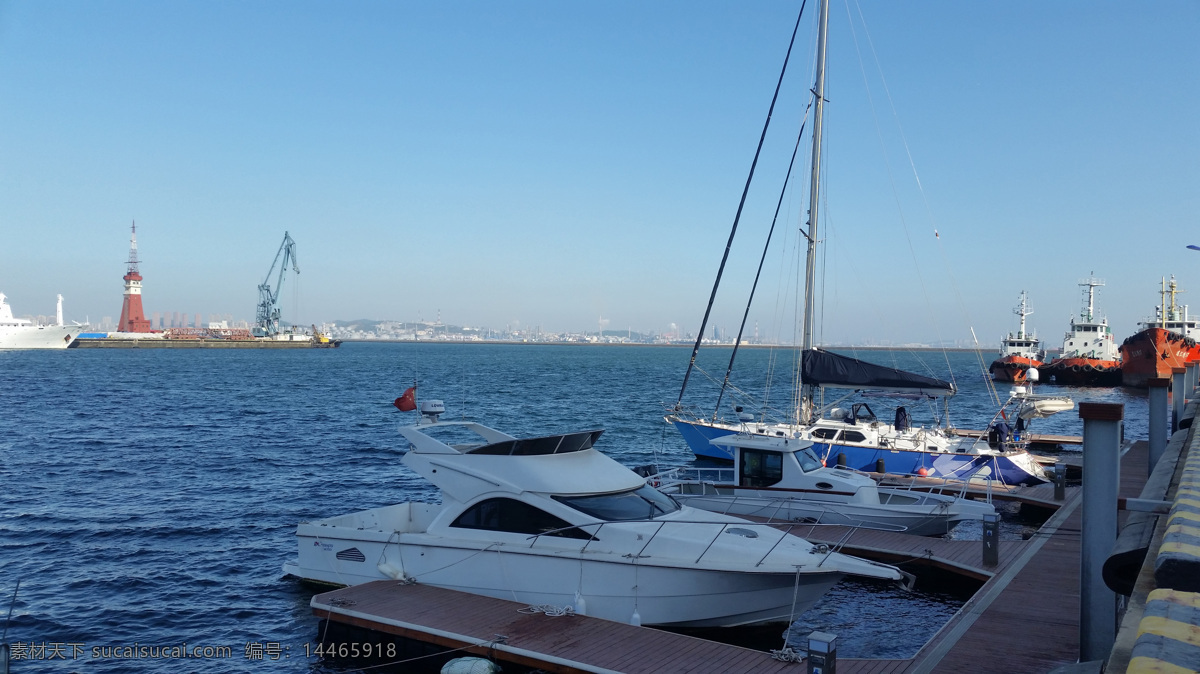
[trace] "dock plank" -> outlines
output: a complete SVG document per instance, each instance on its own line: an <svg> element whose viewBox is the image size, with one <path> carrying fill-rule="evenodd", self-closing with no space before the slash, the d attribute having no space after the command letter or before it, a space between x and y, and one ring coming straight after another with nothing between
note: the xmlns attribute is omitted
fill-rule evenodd
<svg viewBox="0 0 1200 674"><path fill-rule="evenodd" d="M635 673L668 671L721 672L742 669L769 673L794 671L789 664L775 661L766 653L649 628L639 627L583 616L548 617L543 614L520 613L525 604L418 585L402 585L392 581L377 581L317 595L312 601L314 615L411 638L419 638L450 647L489 643L498 632L508 639L494 649L500 659L508 646L584 664L591 668Z"/></svg>

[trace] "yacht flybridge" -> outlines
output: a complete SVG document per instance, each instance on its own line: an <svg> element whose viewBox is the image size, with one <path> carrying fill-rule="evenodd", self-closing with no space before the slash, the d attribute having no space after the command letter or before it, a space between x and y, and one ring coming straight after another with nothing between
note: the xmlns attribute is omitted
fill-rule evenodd
<svg viewBox="0 0 1200 674"><path fill-rule="evenodd" d="M408 502L300 524L297 529L299 557L283 565L285 573L321 583L348 585L389 578L539 605L571 606L577 612L614 621L677 626L730 626L784 621L808 609L845 574L898 581L903 577L898 569L837 553L770 526L683 506L645 483L645 479L593 448L601 430L519 439L471 421L439 421L444 409L440 401L425 401L419 422L399 429L412 445L401 462L440 488L442 504ZM434 437L446 431L461 436L467 431L483 441L454 445Z"/></svg>

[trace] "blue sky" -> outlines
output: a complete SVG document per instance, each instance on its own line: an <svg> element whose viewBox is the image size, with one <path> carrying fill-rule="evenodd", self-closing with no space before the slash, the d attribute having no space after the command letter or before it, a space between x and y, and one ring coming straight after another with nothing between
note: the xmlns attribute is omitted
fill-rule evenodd
<svg viewBox="0 0 1200 674"><path fill-rule="evenodd" d="M284 288L284 318L306 323L359 318L442 321L476 326L595 331L602 316L608 328L663 332L699 324L800 3L796 2L487 2L0 2L0 287L18 314L53 314L54 294L63 293L71 320L119 315L130 220L138 220L146 310L252 317L258 289L286 229L297 241L301 274ZM1120 341L1157 305L1159 278L1173 273L1200 314L1200 254L1183 247L1200 241L1200 5L1192 0L1152 2L833 2L829 46L822 330L826 342L969 340L971 327L988 344L1016 325L1012 309L1022 288L1031 292L1031 326L1056 346L1081 301L1077 281L1092 272L1106 281L1098 300ZM815 1L806 14L712 323L735 331L811 83ZM763 336L791 337L796 229L806 207L806 166L788 196L753 316Z"/></svg>

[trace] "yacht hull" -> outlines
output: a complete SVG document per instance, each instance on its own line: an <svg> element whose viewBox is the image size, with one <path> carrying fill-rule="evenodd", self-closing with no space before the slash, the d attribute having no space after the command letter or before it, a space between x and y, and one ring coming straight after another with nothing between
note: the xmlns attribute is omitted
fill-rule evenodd
<svg viewBox="0 0 1200 674"><path fill-rule="evenodd" d="M736 428L731 428L700 421L694 421L686 420L675 417L668 417L669 422L674 425L689 447L697 457L714 459L726 461L734 461L732 452L728 447L709 444L711 440L738 432Z"/></svg>
<svg viewBox="0 0 1200 674"><path fill-rule="evenodd" d="M284 566L285 573L307 580L334 585L353 585L381 579L411 578L422 584L534 605L577 606L577 598L582 598L586 615L628 623L637 612L642 624L688 627L724 627L785 622L809 609L842 577L842 573L760 573L654 566L651 559L639 563L591 558L590 554L564 549L556 555L504 544L482 547L450 545L439 537L418 534L384 537L358 531L358 536L340 537L337 532L326 531L320 536L298 534L300 556Z"/></svg>

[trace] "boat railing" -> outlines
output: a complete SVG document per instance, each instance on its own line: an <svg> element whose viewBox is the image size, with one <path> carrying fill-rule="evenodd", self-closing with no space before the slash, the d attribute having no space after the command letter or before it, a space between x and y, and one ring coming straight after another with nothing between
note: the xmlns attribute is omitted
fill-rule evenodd
<svg viewBox="0 0 1200 674"><path fill-rule="evenodd" d="M592 543L601 539L600 535L605 526L616 525L645 524L656 525L655 529L636 553L628 553L621 555L634 561L647 556L645 552L666 527L678 525L707 525L717 527L716 532L693 563L699 564L708 553L722 534L731 529L761 526L783 532L754 566L761 566L796 527L842 526L849 529L840 540L832 545L824 543L813 544L812 552L826 555L822 562L828 558L828 554L839 551L852 534L860 528L871 528L837 524L803 523L788 523L785 529L768 523L746 522L714 522L710 520L647 520L632 520L608 521L580 524L539 532L528 537L531 548L535 546L540 538L572 531L580 531L589 537L579 552L584 553Z"/></svg>
<svg viewBox="0 0 1200 674"><path fill-rule="evenodd" d="M661 471L648 477L647 482L655 488L673 487L684 483L731 484L735 482L736 474L734 468L677 467Z"/></svg>
<svg viewBox="0 0 1200 674"><path fill-rule="evenodd" d="M966 499L973 496L983 496L985 502L991 503L994 489L994 479L974 474L964 477L942 476L938 477L922 476L905 473L869 473L848 467L838 466L834 469L848 471L874 478L879 486L889 489L909 491L920 491ZM980 466L976 472L984 466Z"/></svg>
<svg viewBox="0 0 1200 674"><path fill-rule="evenodd" d="M769 406L756 405L758 412L751 421L737 419L713 418L711 412L705 412L695 406L663 403L664 412L668 418L672 416L692 421L715 422L722 424L738 424L744 427L759 426L789 425L788 417L790 412Z"/></svg>

